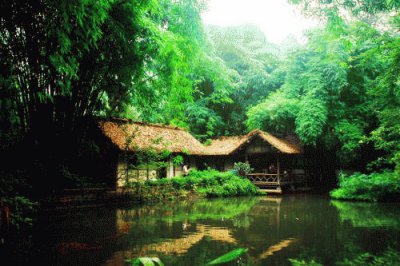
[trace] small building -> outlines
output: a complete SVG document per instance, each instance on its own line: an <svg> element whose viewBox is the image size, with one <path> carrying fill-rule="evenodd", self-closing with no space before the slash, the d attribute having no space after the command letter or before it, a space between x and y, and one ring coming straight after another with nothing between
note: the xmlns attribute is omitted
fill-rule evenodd
<svg viewBox="0 0 400 266"><path fill-rule="evenodd" d="M141 181L161 177L171 178L182 174L182 167L184 164L195 165L194 157L203 153L204 146L188 132L181 128L169 126L136 122L124 119L98 120L98 126L102 133L115 148L118 156L114 156L115 168L116 186L121 187L128 182Z"/></svg>
<svg viewBox="0 0 400 266"><path fill-rule="evenodd" d="M286 139L281 139L260 130L254 130L247 134L240 136L227 136L214 139L209 146L206 146L203 155L197 161L198 165L206 165L221 171L225 171L233 169L235 162L245 162L249 163L253 170L247 177L258 186L267 188L272 187L279 187L291 185L298 183L304 183L304 179L303 152L298 140L293 136Z"/></svg>
<svg viewBox="0 0 400 266"><path fill-rule="evenodd" d="M223 171L232 169L234 162L247 162L251 165L255 172L267 172L269 165L274 164L278 168L283 161L288 166L286 160L287 158L293 159L295 155L299 155L302 153L301 148L293 138L291 141L278 138L260 130L255 130L245 135L239 136L227 136L214 139L209 146L205 146L203 152L205 163L209 164L210 167Z"/></svg>
<svg viewBox="0 0 400 266"><path fill-rule="evenodd" d="M111 166L99 166L102 172L107 174L109 181L114 180L115 187L123 187L127 182L131 182L165 177L169 178L183 174L183 166L186 165L190 169L203 169L212 168L222 171L232 170L235 162L248 162L254 170L248 178L257 184L262 185L274 184L278 181L281 186L285 177L304 174L301 163L301 148L294 138L288 139L281 139L260 130L255 130L243 136L236 136L222 137L212 140L210 145L203 145L188 132L181 128L162 125L137 122L124 119L115 119L99 120L95 124L100 131L100 137L107 143L107 160L103 160L103 163Z"/></svg>

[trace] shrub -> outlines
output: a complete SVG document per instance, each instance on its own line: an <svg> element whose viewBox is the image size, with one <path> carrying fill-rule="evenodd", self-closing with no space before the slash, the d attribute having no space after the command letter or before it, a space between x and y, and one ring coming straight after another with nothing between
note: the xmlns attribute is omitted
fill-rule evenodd
<svg viewBox="0 0 400 266"><path fill-rule="evenodd" d="M339 180L339 188L331 191L330 196L336 199L354 200L373 201L396 201L400 199L400 177L398 173L389 171L381 173L364 174L358 173L348 176L340 173Z"/></svg>
<svg viewBox="0 0 400 266"><path fill-rule="evenodd" d="M137 197L144 200L155 197L154 193L154 189L159 188L156 192L162 194L164 198L171 196L182 195L188 192L192 191L198 194L210 197L244 196L249 195L254 195L258 194L258 189L247 179L238 176L231 172L221 172L214 170L209 170L201 171L193 170L185 177L175 177L171 179L162 179L140 183L132 183L130 187L138 194L147 194ZM153 190L149 190L152 186Z"/></svg>
<svg viewBox="0 0 400 266"><path fill-rule="evenodd" d="M251 168L251 167L249 163L241 162L238 162L234 163L234 170L237 174L241 176L245 176L253 171L255 169Z"/></svg>
<svg viewBox="0 0 400 266"><path fill-rule="evenodd" d="M38 204L28 197L31 188L26 179L27 172L22 171L18 171L11 173L0 171L0 230L2 226L6 228L8 223L10 223L10 228L19 231L30 230L32 226L32 221L37 210Z"/></svg>
<svg viewBox="0 0 400 266"><path fill-rule="evenodd" d="M355 258L351 259L345 259L345 261L340 265L359 266L375 266L394 265L398 265L400 260L400 254L397 250L389 248L379 255L374 255L369 253L365 253L361 254Z"/></svg>
<svg viewBox="0 0 400 266"><path fill-rule="evenodd" d="M193 171L188 175L190 181L195 183L199 186L195 189L199 192L209 197L241 196L250 195L254 195L258 193L258 189L247 179L242 178L238 176L231 172L219 172L215 170L209 170L205 171Z"/></svg>

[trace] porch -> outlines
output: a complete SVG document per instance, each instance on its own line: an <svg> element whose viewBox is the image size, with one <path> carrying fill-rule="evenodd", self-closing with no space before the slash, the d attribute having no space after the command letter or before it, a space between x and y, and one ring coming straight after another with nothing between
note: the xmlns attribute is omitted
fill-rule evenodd
<svg viewBox="0 0 400 266"><path fill-rule="evenodd" d="M296 186L305 185L306 183L306 179L304 173L281 174L257 173L251 173L246 176L251 182L262 190L271 193L282 193L282 188L286 187L295 188Z"/></svg>

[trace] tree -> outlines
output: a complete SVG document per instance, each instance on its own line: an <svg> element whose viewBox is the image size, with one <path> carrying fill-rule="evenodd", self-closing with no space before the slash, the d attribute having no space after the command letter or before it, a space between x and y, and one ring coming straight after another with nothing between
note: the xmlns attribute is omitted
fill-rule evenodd
<svg viewBox="0 0 400 266"><path fill-rule="evenodd" d="M0 75L2 100L0 119L3 126L2 132L18 132L22 136L29 131L38 137L43 133L43 128L61 127L64 132L74 128L77 119L85 115L98 114L106 106L113 111L118 109L126 100L129 93L133 88L132 81L141 77L146 60L155 50L154 33L149 26L148 18L152 8L152 1L98 1L94 3L82 1L62 1L52 2L37 0L33 1L2 1L0 7L2 70Z"/></svg>
<svg viewBox="0 0 400 266"><path fill-rule="evenodd" d="M251 106L256 104L269 93L280 87L283 81L285 74L284 68L278 68L281 62L279 57L280 51L277 46L272 44L267 41L265 35L256 26L244 25L246 26L230 27L223 28L214 26L208 28L208 35L216 56L222 59L224 63L231 71L231 75L234 81L234 85L230 91L229 96L232 100L226 102L221 105L216 105L212 108L221 118L224 123L224 127L220 132L225 135L240 134L245 133L246 129L243 123L246 110Z"/></svg>
<svg viewBox="0 0 400 266"><path fill-rule="evenodd" d="M361 22L356 22L350 25L343 23L333 28L330 24L324 29L316 30L310 34L307 46L293 53L288 60L289 66L284 85L277 91L269 95L265 101L249 110L247 124L250 129L259 127L280 134L296 133L299 137L303 144L323 148L325 152L329 151L336 151L342 163L347 163L356 159L360 149L366 149L365 140L378 120L371 104L374 100L369 92L370 82L386 70L386 64L375 51L381 44L383 36L373 28Z"/></svg>

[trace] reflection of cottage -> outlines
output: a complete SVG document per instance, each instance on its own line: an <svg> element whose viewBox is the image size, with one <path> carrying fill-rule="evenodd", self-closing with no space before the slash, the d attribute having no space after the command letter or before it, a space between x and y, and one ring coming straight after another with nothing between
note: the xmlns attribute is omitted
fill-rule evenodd
<svg viewBox="0 0 400 266"><path fill-rule="evenodd" d="M249 175L250 180L261 185L275 184L280 185L286 176L303 173L300 159L301 149L294 141L284 140L259 130L253 131L246 135L240 136L223 137L215 139L207 146L203 145L185 130L175 127L135 122L122 119L112 119L108 120L99 120L97 124L102 136L112 147L107 164L114 163L114 168L108 168L109 177L113 175L117 180L116 186L122 186L128 181L146 180L155 177L170 177L182 175L183 162L173 163L174 158L179 155L190 168L205 169L209 167L224 171L231 170L236 162L248 162L254 170L253 175ZM157 167L151 164L152 156L159 154L165 154L170 153L166 156L158 156L157 160L165 161L164 167ZM267 167L272 164L276 167L276 172L270 174ZM148 162L143 162L143 158L148 158Z"/></svg>

